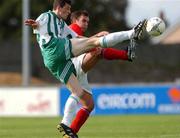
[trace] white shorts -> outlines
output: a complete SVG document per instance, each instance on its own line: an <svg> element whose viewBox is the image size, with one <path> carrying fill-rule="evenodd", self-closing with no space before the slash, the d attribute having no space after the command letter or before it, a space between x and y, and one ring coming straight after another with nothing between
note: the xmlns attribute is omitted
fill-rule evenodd
<svg viewBox="0 0 180 138"><path fill-rule="evenodd" d="M84 73L81 67L82 66L82 62L85 55L86 54L83 54L77 57L73 58L72 57L72 61L75 67L77 75L77 78L82 88L88 92L88 93L92 94L92 91L90 86L89 85L87 77L87 73Z"/></svg>

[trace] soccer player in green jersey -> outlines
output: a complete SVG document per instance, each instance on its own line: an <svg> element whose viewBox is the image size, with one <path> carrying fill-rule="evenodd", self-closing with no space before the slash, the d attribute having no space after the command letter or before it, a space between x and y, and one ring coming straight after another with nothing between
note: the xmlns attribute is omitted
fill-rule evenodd
<svg viewBox="0 0 180 138"><path fill-rule="evenodd" d="M67 18L71 11L71 0L54 0L53 6L53 10L41 14L34 23L27 20L26 24L31 23L34 28L34 32L37 36L37 40L39 44L45 65L54 76L67 86L67 88L72 92L71 96L66 103L63 120L58 126L59 131L63 134L63 138L76 138L78 137L68 125L69 120L69 116L71 116L80 100L82 104L86 102L83 98L83 90L76 77L76 72L73 64L70 58L76 57L94 48L99 47L111 47L125 40L129 40L130 39L134 40L139 40L142 36L145 31L146 24L146 20L140 23L135 27L132 30L113 33L109 34L105 36L99 37L82 38L82 37L78 38L77 34L72 31L66 24L64 21ZM70 35L74 37L71 40L66 37ZM88 114L88 111L84 109L84 113Z"/></svg>

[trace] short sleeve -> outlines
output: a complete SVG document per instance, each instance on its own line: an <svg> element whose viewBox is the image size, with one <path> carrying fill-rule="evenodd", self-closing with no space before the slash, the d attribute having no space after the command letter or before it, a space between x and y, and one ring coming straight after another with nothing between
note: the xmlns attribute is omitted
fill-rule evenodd
<svg viewBox="0 0 180 138"><path fill-rule="evenodd" d="M44 13L40 15L36 20L39 24L41 26L48 23L48 14L46 13Z"/></svg>
<svg viewBox="0 0 180 138"><path fill-rule="evenodd" d="M40 15L36 20L37 23L38 21L38 25L39 25L37 29L34 29L34 32L35 34L40 33L40 34L43 33L44 34L46 30L45 28L47 28L47 24L49 19L48 16L48 14L46 13L44 13Z"/></svg>

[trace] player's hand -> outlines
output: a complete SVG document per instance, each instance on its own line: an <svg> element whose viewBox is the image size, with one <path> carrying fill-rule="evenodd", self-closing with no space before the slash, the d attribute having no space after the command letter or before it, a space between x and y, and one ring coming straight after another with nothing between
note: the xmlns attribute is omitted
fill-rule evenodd
<svg viewBox="0 0 180 138"><path fill-rule="evenodd" d="M25 25L32 27L34 29L38 28L38 24L35 20L31 19L28 19L24 21Z"/></svg>
<svg viewBox="0 0 180 138"><path fill-rule="evenodd" d="M96 37L99 37L104 36L110 33L106 31L101 31L103 32L98 32L100 33L96 34Z"/></svg>

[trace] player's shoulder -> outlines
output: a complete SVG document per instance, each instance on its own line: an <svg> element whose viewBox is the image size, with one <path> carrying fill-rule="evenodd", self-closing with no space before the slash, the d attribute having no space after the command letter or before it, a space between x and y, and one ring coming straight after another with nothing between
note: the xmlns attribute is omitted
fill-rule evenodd
<svg viewBox="0 0 180 138"><path fill-rule="evenodd" d="M48 22L49 18L48 16L48 12L45 12L41 14L40 15L36 20L40 25L42 25Z"/></svg>
<svg viewBox="0 0 180 138"><path fill-rule="evenodd" d="M41 19L46 18L48 17L48 13L50 12L45 12L41 13L37 19Z"/></svg>
<svg viewBox="0 0 180 138"><path fill-rule="evenodd" d="M79 28L79 26L75 23L73 23L68 26L71 28Z"/></svg>
<svg viewBox="0 0 180 138"><path fill-rule="evenodd" d="M72 23L72 24L68 26L76 33L81 36L83 36L83 33L81 28L79 27L81 26L76 25L78 24Z"/></svg>

